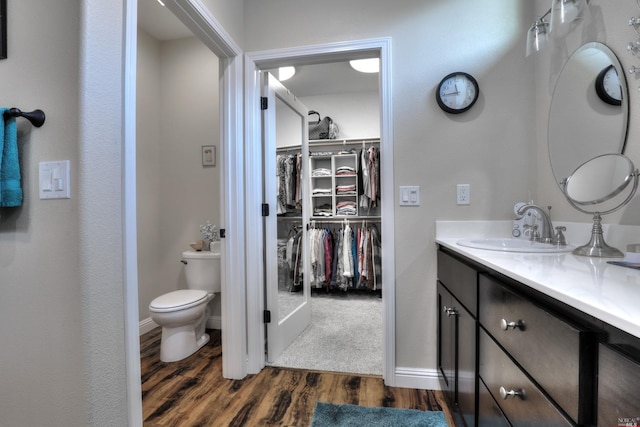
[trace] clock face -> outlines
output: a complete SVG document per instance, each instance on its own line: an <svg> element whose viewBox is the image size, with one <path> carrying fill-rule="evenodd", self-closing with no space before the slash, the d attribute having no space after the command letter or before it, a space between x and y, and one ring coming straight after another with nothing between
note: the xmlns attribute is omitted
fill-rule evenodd
<svg viewBox="0 0 640 427"><path fill-rule="evenodd" d="M604 101L612 105L621 105L622 97L622 90L618 73L614 66L610 65L600 72L596 79L596 91L599 97Z"/></svg>
<svg viewBox="0 0 640 427"><path fill-rule="evenodd" d="M456 72L445 77L439 84L436 94L436 99L439 105L444 111L455 114L464 112L471 108L478 98L479 92L479 87L477 81L469 74L461 72Z"/></svg>

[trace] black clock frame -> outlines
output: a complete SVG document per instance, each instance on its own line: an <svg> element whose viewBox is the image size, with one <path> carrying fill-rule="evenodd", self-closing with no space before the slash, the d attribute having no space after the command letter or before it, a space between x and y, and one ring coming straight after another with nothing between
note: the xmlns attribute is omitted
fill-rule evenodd
<svg viewBox="0 0 640 427"><path fill-rule="evenodd" d="M442 79L438 85L435 96L437 103L442 110L448 113L455 114L459 114L468 111L476 102L479 96L479 86L477 80L471 75L465 72L458 71L460 72L454 72L449 74ZM442 100L440 96L440 90L444 83L449 79L458 75L462 75L466 77L474 85L475 91L475 96L471 103L467 106L463 108L459 109L452 108L446 105Z"/></svg>

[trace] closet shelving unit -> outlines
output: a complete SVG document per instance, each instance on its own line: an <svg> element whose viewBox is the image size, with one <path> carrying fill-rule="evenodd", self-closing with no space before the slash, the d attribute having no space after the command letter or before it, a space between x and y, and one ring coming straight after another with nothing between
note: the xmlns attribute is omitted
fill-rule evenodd
<svg viewBox="0 0 640 427"><path fill-rule="evenodd" d="M348 219L358 219L380 220L379 207L370 210L359 207L358 198L359 189L356 171L359 169L359 149L368 147L372 145L379 145L379 138L367 139L315 140L309 141L310 198L311 202L311 220L321 222L333 222ZM351 202L354 206L351 214L346 214L337 210L342 202ZM342 188L348 186L354 189L347 192L338 191L338 187ZM344 168L353 173L337 173ZM318 208L322 208L323 215L318 214Z"/></svg>

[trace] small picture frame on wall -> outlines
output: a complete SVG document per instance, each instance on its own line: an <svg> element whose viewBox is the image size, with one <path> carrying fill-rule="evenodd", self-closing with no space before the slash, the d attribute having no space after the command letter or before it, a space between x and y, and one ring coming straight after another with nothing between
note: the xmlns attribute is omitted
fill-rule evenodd
<svg viewBox="0 0 640 427"><path fill-rule="evenodd" d="M202 146L202 165L205 166L215 166L216 162L216 147L213 145L205 145L207 146Z"/></svg>
<svg viewBox="0 0 640 427"><path fill-rule="evenodd" d="M0 59L7 59L7 0L0 0Z"/></svg>

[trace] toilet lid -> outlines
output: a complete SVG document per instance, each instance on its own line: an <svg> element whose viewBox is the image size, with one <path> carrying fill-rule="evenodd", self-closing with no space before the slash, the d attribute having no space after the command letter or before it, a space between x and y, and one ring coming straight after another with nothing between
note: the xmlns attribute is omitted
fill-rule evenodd
<svg viewBox="0 0 640 427"><path fill-rule="evenodd" d="M150 305L150 309L159 310L164 310L182 308L196 304L207 297L208 293L203 290L197 290L188 289L182 290L173 291L155 298Z"/></svg>

